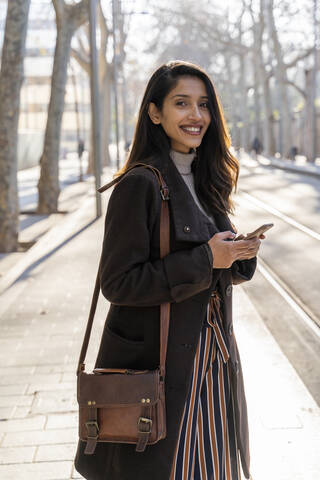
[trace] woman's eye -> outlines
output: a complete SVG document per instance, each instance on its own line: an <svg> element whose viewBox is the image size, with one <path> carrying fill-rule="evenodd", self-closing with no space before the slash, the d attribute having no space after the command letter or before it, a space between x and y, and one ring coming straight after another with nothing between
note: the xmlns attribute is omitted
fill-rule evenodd
<svg viewBox="0 0 320 480"><path fill-rule="evenodd" d="M187 102L181 100L181 101L176 102L176 105L180 106L184 106L187 105ZM202 102L200 105L201 108L203 108L207 109L208 107L208 102Z"/></svg>

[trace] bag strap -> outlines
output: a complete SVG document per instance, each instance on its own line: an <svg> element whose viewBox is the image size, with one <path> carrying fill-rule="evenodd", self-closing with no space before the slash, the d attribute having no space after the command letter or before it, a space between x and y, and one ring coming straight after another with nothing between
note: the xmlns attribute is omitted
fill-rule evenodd
<svg viewBox="0 0 320 480"><path fill-rule="evenodd" d="M160 258L166 256L170 251L169 208L168 204L169 196L169 190L159 170L151 165L146 164L141 162L137 162L132 165L123 173L110 182L101 187L97 190L101 193L120 181L131 169L141 166L150 169L155 175L158 181L162 200L161 204L160 225ZM100 275L101 257L100 259L99 266L94 289L87 325L80 354L77 371L77 376L81 372L85 370L85 359L92 329L93 322L100 290ZM170 316L170 302L160 304L160 375L163 381L165 377L165 367Z"/></svg>

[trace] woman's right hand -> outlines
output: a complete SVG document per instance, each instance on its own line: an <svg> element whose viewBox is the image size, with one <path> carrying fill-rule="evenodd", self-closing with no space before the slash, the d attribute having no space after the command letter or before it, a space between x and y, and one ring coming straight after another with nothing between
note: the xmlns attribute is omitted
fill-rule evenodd
<svg viewBox="0 0 320 480"><path fill-rule="evenodd" d="M232 231L223 231L215 234L208 242L213 255L213 268L228 268L237 260L249 259L255 257L259 249L261 241L256 237L250 240L227 241L227 239L233 239L235 235Z"/></svg>

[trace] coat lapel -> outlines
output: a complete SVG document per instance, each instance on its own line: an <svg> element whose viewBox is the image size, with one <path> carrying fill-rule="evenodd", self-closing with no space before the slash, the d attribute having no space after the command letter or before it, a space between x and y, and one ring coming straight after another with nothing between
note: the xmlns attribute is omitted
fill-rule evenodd
<svg viewBox="0 0 320 480"><path fill-rule="evenodd" d="M170 196L170 202L173 225L175 232L176 241L202 243L206 242L216 233L225 229L230 229L231 225L227 217L221 214L214 215L217 226L213 225L200 210L195 202L189 189L170 156L165 163L157 158L153 159L152 164L160 170L169 188ZM227 228L223 227L228 224Z"/></svg>

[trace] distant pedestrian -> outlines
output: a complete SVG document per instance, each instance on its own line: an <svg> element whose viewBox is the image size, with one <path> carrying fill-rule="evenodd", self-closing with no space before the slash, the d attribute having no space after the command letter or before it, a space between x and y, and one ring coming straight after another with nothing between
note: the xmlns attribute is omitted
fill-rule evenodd
<svg viewBox="0 0 320 480"><path fill-rule="evenodd" d="M294 161L296 160L296 156L298 153L298 148L296 146L292 146L289 151L289 155L288 155L290 159Z"/></svg>
<svg viewBox="0 0 320 480"><path fill-rule="evenodd" d="M255 153L256 158L257 156L257 155L261 153L263 148L262 143L258 137L256 136L253 141L252 144L252 149Z"/></svg>
<svg viewBox="0 0 320 480"><path fill-rule="evenodd" d="M85 149L85 147L83 139L80 138L78 141L78 156L81 160L81 158Z"/></svg>
<svg viewBox="0 0 320 480"><path fill-rule="evenodd" d="M211 80L206 72L196 65L181 61L173 61L159 67L150 78L143 97L130 154L121 172L125 172L132 164L142 161L159 169L169 189L170 229L170 253L160 259L159 242L161 198L153 173L141 166L130 170L114 187L107 209L101 258L100 279L101 290L110 305L95 366L107 368L154 369L159 366L159 305L170 301L171 311L165 382L167 436L141 453L131 444L98 442L94 454L84 454L86 442L79 441L75 464L79 473L90 480L240 480L240 457L245 478L250 477L250 465L247 411L241 364L232 324L232 285L250 280L255 272L260 239L231 241L235 234L228 215L234 210L231 195L238 177L239 163L230 151L230 142L223 111Z"/></svg>

